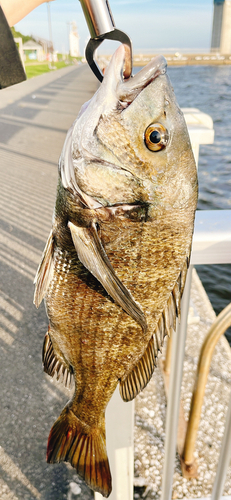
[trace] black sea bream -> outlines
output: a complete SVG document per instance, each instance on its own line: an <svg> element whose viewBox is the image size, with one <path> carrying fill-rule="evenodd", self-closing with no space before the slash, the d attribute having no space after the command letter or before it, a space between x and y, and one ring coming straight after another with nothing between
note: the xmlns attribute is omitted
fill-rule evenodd
<svg viewBox="0 0 231 500"><path fill-rule="evenodd" d="M112 58L101 86L89 102L84 105L76 121L68 132L59 164L59 180L53 225L36 278L35 303L37 307L44 297L49 321L48 331L45 338L43 358L45 371L52 376L74 378L75 392L51 430L48 442L47 460L52 463L68 460L90 487L107 497L111 491L111 478L105 443L105 409L118 383L122 399L126 401L133 399L146 385L151 377L166 334L170 334L180 310L180 302L189 263L197 196L197 180L196 167L184 118L177 104L172 87L166 72L166 60L161 56L156 57L133 78L123 79L125 52L122 44Z"/></svg>

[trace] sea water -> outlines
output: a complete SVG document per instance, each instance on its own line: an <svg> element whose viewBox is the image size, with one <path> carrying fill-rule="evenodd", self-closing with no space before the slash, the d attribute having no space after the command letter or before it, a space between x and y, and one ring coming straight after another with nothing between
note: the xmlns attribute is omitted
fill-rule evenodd
<svg viewBox="0 0 231 500"><path fill-rule="evenodd" d="M215 133L215 139L213 145L200 145L198 170L199 184L199 191L198 210L214 210L231 209L231 66L182 66L180 67L168 67L168 72L180 107L194 107L211 116L213 120ZM214 309L217 315L231 300L231 264L227 265L211 265L195 266ZM231 328L226 335L231 344ZM138 71L137 67L134 72Z"/></svg>

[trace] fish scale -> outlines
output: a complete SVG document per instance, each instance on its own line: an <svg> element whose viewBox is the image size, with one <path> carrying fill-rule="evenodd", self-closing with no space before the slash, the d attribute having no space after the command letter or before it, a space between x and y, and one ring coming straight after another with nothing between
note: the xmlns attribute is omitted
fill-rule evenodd
<svg viewBox="0 0 231 500"><path fill-rule="evenodd" d="M53 290L58 300L56 305L54 297L50 294L46 301L52 329L58 329L61 321L61 313L53 319L53 315L50 310L50 302L52 307L56 311L64 289L66 294L68 288L71 295L76 289L74 302L66 295L66 307L62 309L64 317L63 321L66 329L66 315L71 307L72 323L68 325L68 332L79 332L82 357L85 346L87 351L86 357L88 361L89 344L91 352L98 353L100 346L104 346L104 355L111 351L110 359L113 363L113 351L110 349L116 326L116 347L122 354L116 354L116 363L118 367L118 378L124 375L121 367L124 366L125 372L130 371L132 367L140 357L141 352L146 348L146 343L154 332L162 310L160 304L164 302L163 293L168 297L175 283L177 270L179 275L182 266L182 257L178 252L179 260L173 267L172 258L172 245L180 247L181 243L177 233L177 243L174 242L174 236L168 237L170 259L165 248L165 266L169 265L166 278L158 265L160 249L162 248L162 240L167 237L167 229L159 230L159 238L155 240L150 237L153 233L153 226L161 226L160 220L154 224L150 222L142 223L142 228L135 223L131 222L132 226L128 232L129 222L126 220L126 236L122 247L118 253L117 242L109 244L105 247L111 262L119 277L130 291L134 297L138 299L143 309L148 311L147 319L149 328L147 334L143 335L140 327L125 313L121 311L120 325L118 322L118 308L106 294L102 295L102 288L91 275L87 285L83 285L81 278L81 266L79 266L80 274L74 274L71 266L69 273L71 280L76 279L76 285L72 282L67 288L64 282L59 282L59 289ZM136 262L139 254L139 265L133 270L132 266L125 267L119 256L121 251L126 257L126 261ZM128 343L132 353L132 361L125 365L123 348ZM94 281L95 288L91 289L89 285L90 279ZM67 339L67 347L69 351L72 339ZM71 366L76 364L79 360L70 359ZM145 247L142 252L141 241L145 242ZM75 336L73 336L75 349L77 353ZM136 244L136 252L134 252L134 240ZM135 237L140 231L140 238ZM155 262L153 266L149 266L151 262ZM185 244L185 238L184 233L182 236ZM186 261L186 251L183 257ZM147 281L147 268L149 269ZM98 294L95 293L98 286ZM103 229L101 230L103 240ZM84 318L84 325L81 319Z"/></svg>
<svg viewBox="0 0 231 500"><path fill-rule="evenodd" d="M117 385L123 401L130 401L148 384L153 372L166 335L170 335L176 324L176 316L180 316L180 304L189 263L197 196L197 179L195 163L184 118L178 107L166 70L165 58L158 56L132 78L124 81L122 77L126 53L122 45L114 55L99 89L82 111L68 132L59 163L59 177L53 225L37 272L34 302L37 307L44 297L49 321L48 331L45 336L43 355L44 370L51 376L61 377L67 385L70 379L76 384L74 393L50 431L47 449L47 462L69 461L79 474L92 489L107 497L112 487L105 438L105 409Z"/></svg>

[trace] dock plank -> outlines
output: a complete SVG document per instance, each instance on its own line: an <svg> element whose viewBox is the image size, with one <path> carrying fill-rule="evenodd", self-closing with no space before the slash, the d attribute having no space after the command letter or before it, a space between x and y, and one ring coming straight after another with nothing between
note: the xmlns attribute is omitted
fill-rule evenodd
<svg viewBox="0 0 231 500"><path fill-rule="evenodd" d="M69 398L70 393L54 383L43 372L41 358L43 340L47 327L47 319L43 305L38 311L33 304L33 281L51 225L53 209L55 200L58 168L58 161L68 128L76 118L82 104L91 98L98 85L97 80L85 64L78 67L68 67L52 73L45 74L0 92L0 184L1 188L0 201L0 364L1 368L0 441L0 500L62 500L71 495L71 483L77 482L81 489L81 499L88 500L93 497L91 490L77 478L74 470L65 463L52 466L46 463L46 443L50 428Z"/></svg>

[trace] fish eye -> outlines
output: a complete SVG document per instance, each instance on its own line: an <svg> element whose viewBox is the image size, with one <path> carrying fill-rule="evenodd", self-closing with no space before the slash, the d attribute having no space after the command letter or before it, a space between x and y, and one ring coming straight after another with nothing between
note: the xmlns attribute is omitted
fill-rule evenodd
<svg viewBox="0 0 231 500"><path fill-rule="evenodd" d="M169 137L167 129L161 124L157 124L155 123L150 125L149 125L145 131L144 139L146 147L150 150L154 152L158 151L166 147Z"/></svg>

